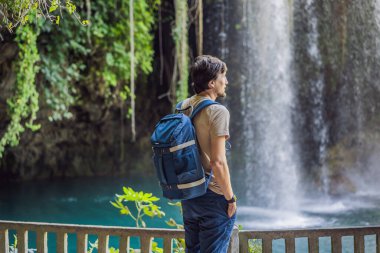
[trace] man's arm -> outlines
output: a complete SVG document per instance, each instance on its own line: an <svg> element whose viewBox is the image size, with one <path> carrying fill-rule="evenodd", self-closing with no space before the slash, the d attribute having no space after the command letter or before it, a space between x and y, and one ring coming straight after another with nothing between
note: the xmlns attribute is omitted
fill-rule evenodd
<svg viewBox="0 0 380 253"><path fill-rule="evenodd" d="M215 179L219 186L220 186L224 196L228 201L234 196L233 192L230 179L230 175L225 151L225 142L226 136L215 136L211 135L211 159L210 163L212 168ZM229 218L235 213L236 209L236 202L229 204L228 212Z"/></svg>

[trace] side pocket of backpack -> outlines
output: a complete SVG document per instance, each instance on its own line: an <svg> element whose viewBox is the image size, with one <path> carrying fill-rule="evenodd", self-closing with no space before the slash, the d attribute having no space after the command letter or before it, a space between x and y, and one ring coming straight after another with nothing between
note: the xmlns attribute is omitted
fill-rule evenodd
<svg viewBox="0 0 380 253"><path fill-rule="evenodd" d="M186 151L174 156L174 164L177 176L178 182L181 184L185 183L189 183L200 179L204 177L204 173L201 162L198 150L196 146L188 147Z"/></svg>
<svg viewBox="0 0 380 253"><path fill-rule="evenodd" d="M152 161L153 159L154 167L155 167L157 176L160 182L161 183L165 183L166 185L166 178L162 168L162 156L160 157L161 156L157 154L153 154Z"/></svg>

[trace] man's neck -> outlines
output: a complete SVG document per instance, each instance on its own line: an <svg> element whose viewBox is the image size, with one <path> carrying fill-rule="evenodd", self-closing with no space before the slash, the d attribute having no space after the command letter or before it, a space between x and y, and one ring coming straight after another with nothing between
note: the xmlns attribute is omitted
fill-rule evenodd
<svg viewBox="0 0 380 253"><path fill-rule="evenodd" d="M206 90L196 95L200 96L210 99L214 101L216 100L217 96L211 92L207 90Z"/></svg>

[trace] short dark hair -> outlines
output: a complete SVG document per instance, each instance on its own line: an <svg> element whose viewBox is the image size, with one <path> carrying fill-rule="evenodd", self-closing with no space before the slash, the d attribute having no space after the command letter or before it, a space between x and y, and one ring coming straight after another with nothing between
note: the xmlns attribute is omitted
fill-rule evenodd
<svg viewBox="0 0 380 253"><path fill-rule="evenodd" d="M202 55L197 57L196 57L191 67L191 77L193 82L192 85L195 93L197 94L205 90L209 89L208 85L209 81L216 79L219 73L224 73L227 71L227 67L225 63L219 59L215 57L208 55Z"/></svg>

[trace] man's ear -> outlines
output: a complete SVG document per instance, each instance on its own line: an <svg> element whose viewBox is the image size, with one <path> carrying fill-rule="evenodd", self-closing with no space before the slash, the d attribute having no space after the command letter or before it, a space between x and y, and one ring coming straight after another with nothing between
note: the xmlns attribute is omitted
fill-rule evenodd
<svg viewBox="0 0 380 253"><path fill-rule="evenodd" d="M216 81L213 80L209 81L208 86L209 89L211 89L215 87L215 82Z"/></svg>

